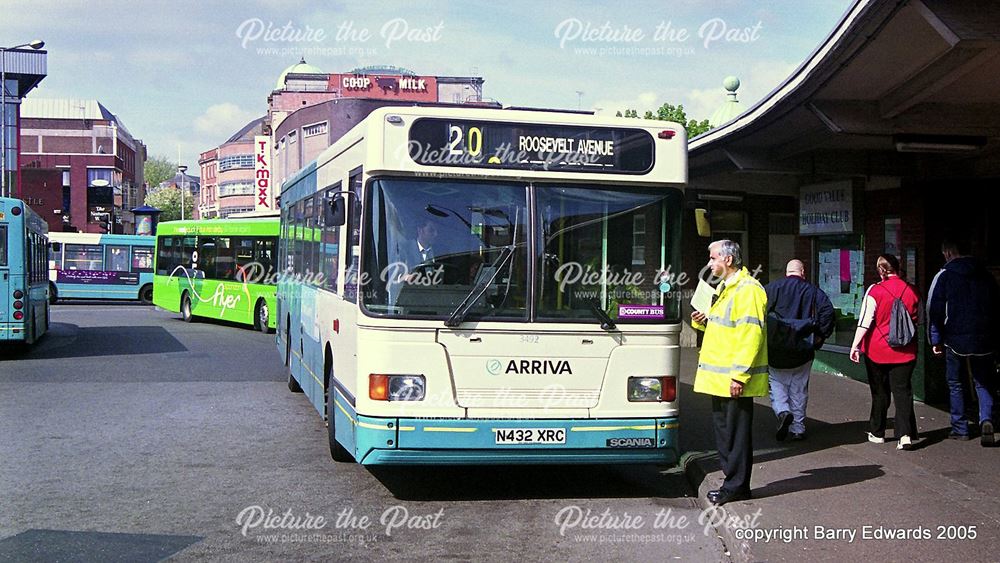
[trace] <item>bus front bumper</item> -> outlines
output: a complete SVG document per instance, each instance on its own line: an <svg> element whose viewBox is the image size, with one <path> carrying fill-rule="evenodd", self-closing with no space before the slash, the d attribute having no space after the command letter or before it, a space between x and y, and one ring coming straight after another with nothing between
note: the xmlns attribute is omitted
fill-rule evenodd
<svg viewBox="0 0 1000 563"><path fill-rule="evenodd" d="M435 465L490 464L644 463L673 464L678 460L677 430L679 425L677 417L644 419L477 419L473 420L447 419L378 418L358 416L355 434L359 462L366 465L389 464Z"/></svg>

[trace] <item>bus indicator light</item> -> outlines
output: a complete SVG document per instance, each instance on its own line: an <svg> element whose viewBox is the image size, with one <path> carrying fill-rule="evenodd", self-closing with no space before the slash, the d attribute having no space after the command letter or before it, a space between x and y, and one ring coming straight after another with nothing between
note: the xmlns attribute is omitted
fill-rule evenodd
<svg viewBox="0 0 1000 563"><path fill-rule="evenodd" d="M388 376L384 375L370 374L369 379L369 396L371 400L388 401Z"/></svg>
<svg viewBox="0 0 1000 563"><path fill-rule="evenodd" d="M23 302L19 300L13 302L13 308L17 310L19 310L23 308Z"/></svg>
<svg viewBox="0 0 1000 563"><path fill-rule="evenodd" d="M20 311L15 311L13 314L13 318L18 321L22 320L24 316L22 312Z"/></svg>
<svg viewBox="0 0 1000 563"><path fill-rule="evenodd" d="M22 291L20 290L14 290L13 295L14 299L21 299L24 295Z"/></svg>

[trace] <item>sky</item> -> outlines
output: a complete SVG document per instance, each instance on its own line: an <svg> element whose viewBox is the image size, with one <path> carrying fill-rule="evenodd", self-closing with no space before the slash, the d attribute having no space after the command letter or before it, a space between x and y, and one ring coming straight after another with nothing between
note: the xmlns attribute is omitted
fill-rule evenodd
<svg viewBox="0 0 1000 563"><path fill-rule="evenodd" d="M706 119L726 99L721 81L730 74L740 78L739 100L747 109L777 86L816 49L837 24L853 0L672 0L621 2L444 2L346 2L278 0L140 2L121 0L0 0L0 47L21 44L37 38L46 41L48 75L30 97L96 99L117 115L134 136L143 140L150 156L164 156L198 170L198 154L217 146L251 120L265 114L267 98L282 70L303 58L325 72L337 73L368 65L398 65L422 75L484 77L484 96L509 106L587 109L612 115L621 109L652 110L665 103L683 104L689 118Z"/></svg>

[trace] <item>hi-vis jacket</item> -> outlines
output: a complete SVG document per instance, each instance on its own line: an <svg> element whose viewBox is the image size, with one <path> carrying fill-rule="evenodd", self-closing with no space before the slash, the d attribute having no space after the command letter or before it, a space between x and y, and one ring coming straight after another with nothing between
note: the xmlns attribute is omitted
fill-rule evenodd
<svg viewBox="0 0 1000 563"><path fill-rule="evenodd" d="M768 395L768 362L766 336L766 320L767 298L764 287L744 268L717 288L713 304L707 314L707 325L692 322L692 327L705 332L693 391L716 396L730 397L731 380L737 380L744 384L742 397Z"/></svg>

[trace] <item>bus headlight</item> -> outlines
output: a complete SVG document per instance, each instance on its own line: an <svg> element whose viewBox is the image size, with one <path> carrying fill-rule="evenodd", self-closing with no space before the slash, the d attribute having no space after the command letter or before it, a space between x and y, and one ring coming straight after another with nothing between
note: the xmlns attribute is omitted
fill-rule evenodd
<svg viewBox="0 0 1000 563"><path fill-rule="evenodd" d="M18 320L19 321L23 319L24 317L23 313L20 311L14 311L13 316L14 320Z"/></svg>
<svg viewBox="0 0 1000 563"><path fill-rule="evenodd" d="M423 376L413 375L405 375L401 376L390 376L389 381L389 401L420 401L424 399L425 393L425 380Z"/></svg>
<svg viewBox="0 0 1000 563"><path fill-rule="evenodd" d="M369 374L369 396L372 400L389 401L422 401L425 396L425 378L421 375L397 375Z"/></svg>
<svg viewBox="0 0 1000 563"><path fill-rule="evenodd" d="M627 394L629 402L672 402L676 400L676 378L672 376L663 376L661 377L632 377L628 378Z"/></svg>

